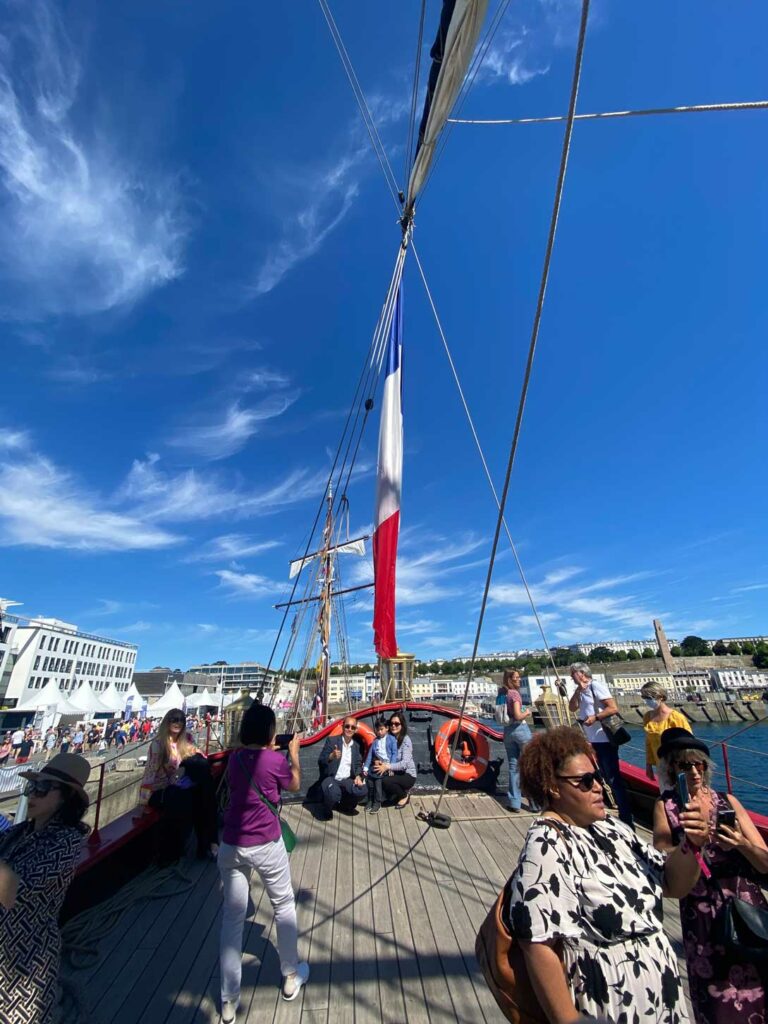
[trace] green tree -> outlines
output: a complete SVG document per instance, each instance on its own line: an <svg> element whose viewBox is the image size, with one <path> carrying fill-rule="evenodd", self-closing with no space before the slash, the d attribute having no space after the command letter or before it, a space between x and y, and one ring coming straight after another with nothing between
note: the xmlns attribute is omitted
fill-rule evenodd
<svg viewBox="0 0 768 1024"><path fill-rule="evenodd" d="M712 654L709 644L702 638L694 635L689 635L684 638L680 646L685 657L703 657Z"/></svg>
<svg viewBox="0 0 768 1024"><path fill-rule="evenodd" d="M739 644L734 641L730 641L727 646L727 651L729 655L737 655L741 654L742 649Z"/></svg>
<svg viewBox="0 0 768 1024"><path fill-rule="evenodd" d="M712 649L714 656L724 656L727 652L727 648L723 640L721 639L715 642Z"/></svg>
<svg viewBox="0 0 768 1024"><path fill-rule="evenodd" d="M768 668L768 644L761 642L756 646L754 655L753 656L753 662L756 667L761 669Z"/></svg>
<svg viewBox="0 0 768 1024"><path fill-rule="evenodd" d="M588 659L590 663L594 662L601 663L607 663L613 661L613 655L609 648L602 646L598 646L591 650Z"/></svg>
<svg viewBox="0 0 768 1024"><path fill-rule="evenodd" d="M670 652L673 657L682 657L684 654L682 647L678 645L671 646Z"/></svg>
<svg viewBox="0 0 768 1024"><path fill-rule="evenodd" d="M552 652L555 665L558 667L567 667L573 662L573 652L568 648L555 648Z"/></svg>
<svg viewBox="0 0 768 1024"><path fill-rule="evenodd" d="M616 661L624 661L628 659L628 651L620 650L615 653L613 660Z"/></svg>
<svg viewBox="0 0 768 1024"><path fill-rule="evenodd" d="M755 654L755 646L751 641L746 641L741 645L742 654L750 656Z"/></svg>
<svg viewBox="0 0 768 1024"><path fill-rule="evenodd" d="M641 660L641 654L635 649L630 649L627 653L627 659L632 661Z"/></svg>
<svg viewBox="0 0 768 1024"><path fill-rule="evenodd" d="M649 647L645 647L642 652L642 659L651 659L659 655L657 653L655 656L653 649Z"/></svg>

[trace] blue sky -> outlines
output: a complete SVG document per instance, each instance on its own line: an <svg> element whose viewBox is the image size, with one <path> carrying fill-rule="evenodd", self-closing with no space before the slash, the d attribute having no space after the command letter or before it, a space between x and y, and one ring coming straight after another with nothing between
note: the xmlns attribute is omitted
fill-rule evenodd
<svg viewBox="0 0 768 1024"><path fill-rule="evenodd" d="M22 614L57 616L85 629L140 644L139 666L267 658L280 616L271 607L286 593L288 560L302 550L391 270L398 238L393 210L317 5L184 1L115 3L3 2L0 60L0 310L4 368L0 416L0 595L23 602ZM738 635L767 631L768 563L765 541L766 344L766 111L577 124L535 369L507 516L553 643L648 636L653 616L661 616L669 634ZM418 209L415 236L494 478L501 484L528 342L563 126L455 127ZM496 515L412 260L405 270L405 447L399 605L399 645L424 657L465 654L472 640ZM578 109L588 111L762 99L768 11L761 5L685 5L603 3L594 2ZM579 9L571 0L524 0L511 6L461 115L492 118L565 113ZM333 9L400 179L419 3L336 1ZM481 650L536 645L530 612L508 551L502 548ZM362 443L359 475L350 490L352 531L372 522L376 422ZM346 603L352 658L371 658L370 598ZM346 582L367 579L370 567L363 562L346 569ZM429 0L429 39L440 7Z"/></svg>

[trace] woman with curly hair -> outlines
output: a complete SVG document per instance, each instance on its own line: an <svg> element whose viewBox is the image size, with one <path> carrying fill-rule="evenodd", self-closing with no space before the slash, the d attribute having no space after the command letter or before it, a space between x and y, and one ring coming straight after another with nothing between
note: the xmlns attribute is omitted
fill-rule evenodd
<svg viewBox="0 0 768 1024"><path fill-rule="evenodd" d="M698 878L700 869L693 849L706 843L709 828L697 809L689 808L680 815L687 842L666 856L640 841L629 826L605 813L601 773L594 768L591 746L580 731L563 726L535 736L526 746L520 760L521 788L526 797L544 809L529 830L519 863L507 886L505 921L522 948L534 990L550 1023L569 1024L581 1016L598 1017L620 1024L687 1024L688 1015L676 958L662 925L662 896L682 897L689 892Z"/></svg>
<svg viewBox="0 0 768 1024"><path fill-rule="evenodd" d="M681 842L680 815L675 789L677 774L685 773L691 801L710 824L710 840L701 852L711 876L702 875L693 889L679 904L692 1005L697 1024L731 1024L743 1020L753 1024L766 1024L766 978L761 976L758 966L747 962L730 962L712 933L726 897L735 897L751 905L768 909L761 887L768 872L768 848L742 805L734 796L718 793L711 785L712 764L708 745L681 727L665 731L659 751L659 781L663 791L654 808L654 845L661 851L672 851Z"/></svg>

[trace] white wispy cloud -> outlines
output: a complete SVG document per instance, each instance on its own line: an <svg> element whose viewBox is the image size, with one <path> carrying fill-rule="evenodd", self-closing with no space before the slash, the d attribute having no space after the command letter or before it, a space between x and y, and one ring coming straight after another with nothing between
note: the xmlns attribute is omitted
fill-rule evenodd
<svg viewBox="0 0 768 1024"><path fill-rule="evenodd" d="M578 31L581 3L577 0L520 0L508 9L478 72L478 82L490 83L504 81L513 86L520 86L548 73L554 53L560 47L572 45Z"/></svg>
<svg viewBox="0 0 768 1024"><path fill-rule="evenodd" d="M23 430L15 430L7 428L0 428L0 451L20 451L29 448L31 441L29 433Z"/></svg>
<svg viewBox="0 0 768 1024"><path fill-rule="evenodd" d="M281 168L280 179L285 191L284 203L290 203L292 195L300 197L298 204L294 203L291 213L282 218L282 234L260 264L251 283L244 290L248 300L273 291L291 270L317 253L326 239L346 217L358 196L363 178L377 166L367 135L356 115L346 133L346 139L334 147L339 156L332 161L301 169ZM379 131L402 120L410 110L407 90L403 89L402 95L393 96L377 93L369 96L368 104Z"/></svg>
<svg viewBox="0 0 768 1024"><path fill-rule="evenodd" d="M51 314L101 312L136 301L146 293L177 278L183 271L182 254L186 229L181 208L177 177L133 164L108 126L91 138L78 129L74 115L82 67L57 6L47 0L26 0L6 5L5 31L0 38L0 212L0 272L5 279L6 303L1 315L15 319L39 319Z"/></svg>
<svg viewBox="0 0 768 1024"><path fill-rule="evenodd" d="M87 364L70 356L58 365L52 366L46 371L46 375L49 379L72 386L87 386L110 379L110 374L93 366Z"/></svg>
<svg viewBox="0 0 768 1024"><path fill-rule="evenodd" d="M157 454L151 454L142 460L135 460L115 499L131 503L142 517L154 521L182 522L214 518L226 514L234 518L248 518L271 514L281 509L321 495L327 482L327 472L312 472L307 469L296 469L274 484L251 490L238 481L228 483L214 473L206 473L193 469L177 472L164 471Z"/></svg>
<svg viewBox="0 0 768 1024"><path fill-rule="evenodd" d="M238 383L241 390L246 391L259 391L287 387L290 383L290 377L283 372L263 367L246 371L241 375Z"/></svg>
<svg viewBox="0 0 768 1024"><path fill-rule="evenodd" d="M252 538L242 534L227 534L212 539L198 548L184 560L188 562L208 562L250 557L257 555L280 546L282 542L276 540L256 541Z"/></svg>
<svg viewBox="0 0 768 1024"><path fill-rule="evenodd" d="M237 572L229 569L222 569L215 572L220 581L220 585L230 596L245 597L256 597L273 596L283 591L284 587L264 576L252 573Z"/></svg>
<svg viewBox="0 0 768 1024"><path fill-rule="evenodd" d="M731 592L732 594L749 592L768 589L768 582L761 583L758 583L732 588Z"/></svg>
<svg viewBox="0 0 768 1024"><path fill-rule="evenodd" d="M237 402L231 403L220 418L182 428L167 441L170 446L182 448L210 461L214 461L225 458L241 450L266 421L279 417L297 400L298 392L274 394L253 406L243 407Z"/></svg>
<svg viewBox="0 0 768 1024"><path fill-rule="evenodd" d="M91 493L70 473L58 467L51 460L32 453L20 459L0 461L0 544L52 548L64 548L88 551L114 551L164 548L179 542L181 538L134 515L109 510L109 505L102 497Z"/></svg>

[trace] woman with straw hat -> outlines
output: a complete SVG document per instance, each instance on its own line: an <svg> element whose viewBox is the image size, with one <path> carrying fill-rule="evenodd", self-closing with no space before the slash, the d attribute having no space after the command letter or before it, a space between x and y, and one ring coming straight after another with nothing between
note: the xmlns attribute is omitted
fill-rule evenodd
<svg viewBox="0 0 768 1024"><path fill-rule="evenodd" d="M89 762L78 754L57 754L39 771L29 770L19 774L27 780L28 818L0 835L0 1012L0 1024L48 1024L52 1019L56 997L61 941L57 920L68 887L74 875L82 838L89 830L82 820L89 802L84 788L90 773Z"/></svg>

